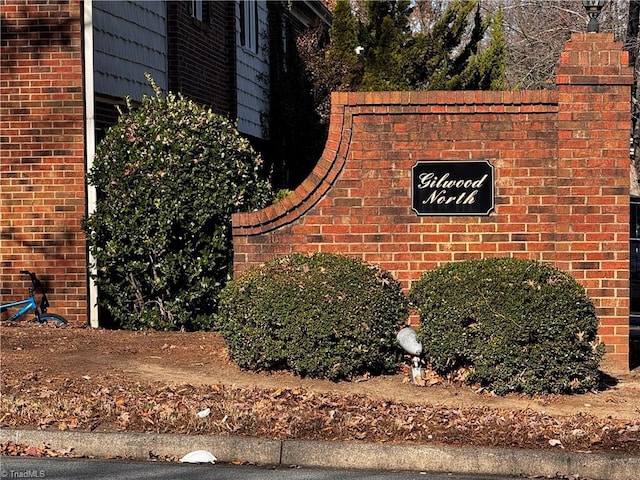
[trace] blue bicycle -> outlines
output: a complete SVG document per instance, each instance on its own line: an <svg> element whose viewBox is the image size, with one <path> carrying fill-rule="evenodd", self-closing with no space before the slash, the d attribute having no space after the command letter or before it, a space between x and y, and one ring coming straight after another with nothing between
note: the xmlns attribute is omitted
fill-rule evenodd
<svg viewBox="0 0 640 480"><path fill-rule="evenodd" d="M63 316L53 313L47 312L49 304L43 285L34 273L27 270L21 270L20 274L27 275L31 278L32 285L29 289L29 298L22 300L0 305L0 313L12 308L21 308L16 313L6 320L6 322L11 322L18 319L30 311L34 311L35 317L33 321L39 323L45 323L50 320L62 325L67 324L67 320ZM37 290L41 292L42 297L39 307L36 301L35 296Z"/></svg>

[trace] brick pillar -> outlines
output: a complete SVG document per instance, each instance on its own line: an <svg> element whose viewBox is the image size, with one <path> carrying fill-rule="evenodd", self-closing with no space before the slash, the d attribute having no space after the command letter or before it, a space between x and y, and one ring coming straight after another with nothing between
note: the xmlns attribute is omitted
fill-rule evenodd
<svg viewBox="0 0 640 480"><path fill-rule="evenodd" d="M21 299L30 283L18 273L22 269L35 270L48 287L52 311L64 315L73 323L86 323L87 306L85 242L80 223L85 210L84 112L82 58L82 1L48 1L28 2L16 0L6 0L0 3L2 27L0 98L0 295L3 300Z"/></svg>
<svg viewBox="0 0 640 480"><path fill-rule="evenodd" d="M613 34L574 33L566 45L556 72L556 79L559 91L558 104L558 148L557 213L558 219L556 248L557 266L571 272L584 286L595 304L600 322L599 335L607 347L607 359L623 370L628 369L629 297L629 155L631 86L633 82L633 72L629 65L628 53L622 50L622 44L613 41Z"/></svg>

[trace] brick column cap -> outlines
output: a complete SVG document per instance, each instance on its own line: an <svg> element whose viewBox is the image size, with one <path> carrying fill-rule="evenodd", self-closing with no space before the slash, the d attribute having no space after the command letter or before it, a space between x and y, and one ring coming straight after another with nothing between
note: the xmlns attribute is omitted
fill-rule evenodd
<svg viewBox="0 0 640 480"><path fill-rule="evenodd" d="M629 53L623 49L623 42L615 42L613 33L573 33L560 56L560 62L556 70L556 85L632 85L634 81L633 69L629 64Z"/></svg>

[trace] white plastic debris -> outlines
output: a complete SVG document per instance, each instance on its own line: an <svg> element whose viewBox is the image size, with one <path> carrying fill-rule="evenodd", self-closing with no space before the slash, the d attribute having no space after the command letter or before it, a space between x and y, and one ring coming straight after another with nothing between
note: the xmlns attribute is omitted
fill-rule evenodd
<svg viewBox="0 0 640 480"><path fill-rule="evenodd" d="M562 447L562 442L559 440L555 439L551 439L550 441L549 439L549 445L554 446L558 446Z"/></svg>
<svg viewBox="0 0 640 480"><path fill-rule="evenodd" d="M209 463L214 464L218 460L214 455L207 451L203 450L196 450L198 451L193 451L180 458L180 463Z"/></svg>
<svg viewBox="0 0 640 480"><path fill-rule="evenodd" d="M210 408L207 408L203 410L198 412L196 415L200 418L204 418L210 415L211 411Z"/></svg>

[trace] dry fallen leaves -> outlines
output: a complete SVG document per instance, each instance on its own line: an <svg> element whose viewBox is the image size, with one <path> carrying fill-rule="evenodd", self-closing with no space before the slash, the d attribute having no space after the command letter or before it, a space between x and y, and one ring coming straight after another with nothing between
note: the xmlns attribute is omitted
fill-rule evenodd
<svg viewBox="0 0 640 480"><path fill-rule="evenodd" d="M519 398L504 408L478 407L469 402L461 402L459 407L426 402L421 404L396 402L346 392L355 390L336 387L335 391L320 389L286 388L275 374L264 388L242 388L220 383L204 386L167 384L167 379L157 383L139 382L140 375L112 367L113 358L126 359L117 365L147 365L151 356L187 369L203 364L208 368L225 367L228 357L220 339L212 334L125 332L82 329L45 331L41 329L13 327L2 331L3 348L0 352L4 369L0 379L0 427L84 431L118 431L259 436L280 439L292 438L442 445L459 445L557 450L564 446L564 451L599 451L640 454L640 411L625 420L581 414L580 410L593 410L587 397L565 416L550 415L516 407ZM430 385L463 393L465 387L456 386L455 379L443 379L426 372L424 391ZM615 391L603 391L598 398L616 410L621 401ZM548 396L534 399L538 406L556 405L559 398ZM10 452L24 454L29 446L2 446ZM486 400L494 397L478 388L473 395ZM210 409L209 416L197 417L204 408ZM55 346L56 355L42 354ZM552 447L550 440L561 442Z"/></svg>
<svg viewBox="0 0 640 480"><path fill-rule="evenodd" d="M7 441L0 444L0 455L13 456L53 457L72 457L77 456L73 453L73 449L61 450L54 450L46 443L36 446L34 446Z"/></svg>
<svg viewBox="0 0 640 480"><path fill-rule="evenodd" d="M3 382L0 400L0 411L6 412L2 418L2 427L74 429L80 431L118 431L259 436L280 439L354 440L373 442L437 444L549 449L561 447L569 451L614 451L640 454L640 422L597 418L582 414L565 417L554 417L528 410L502 410L485 407L469 408L453 408L435 405L413 405L376 400L363 395L338 395L308 391L302 388L280 388L274 389L242 388L225 385L198 386L131 383L116 385L96 384L88 381L74 382L64 379L49 379L44 385L36 380L24 378ZM202 405L207 405L211 412L205 418L195 414L202 410Z"/></svg>

